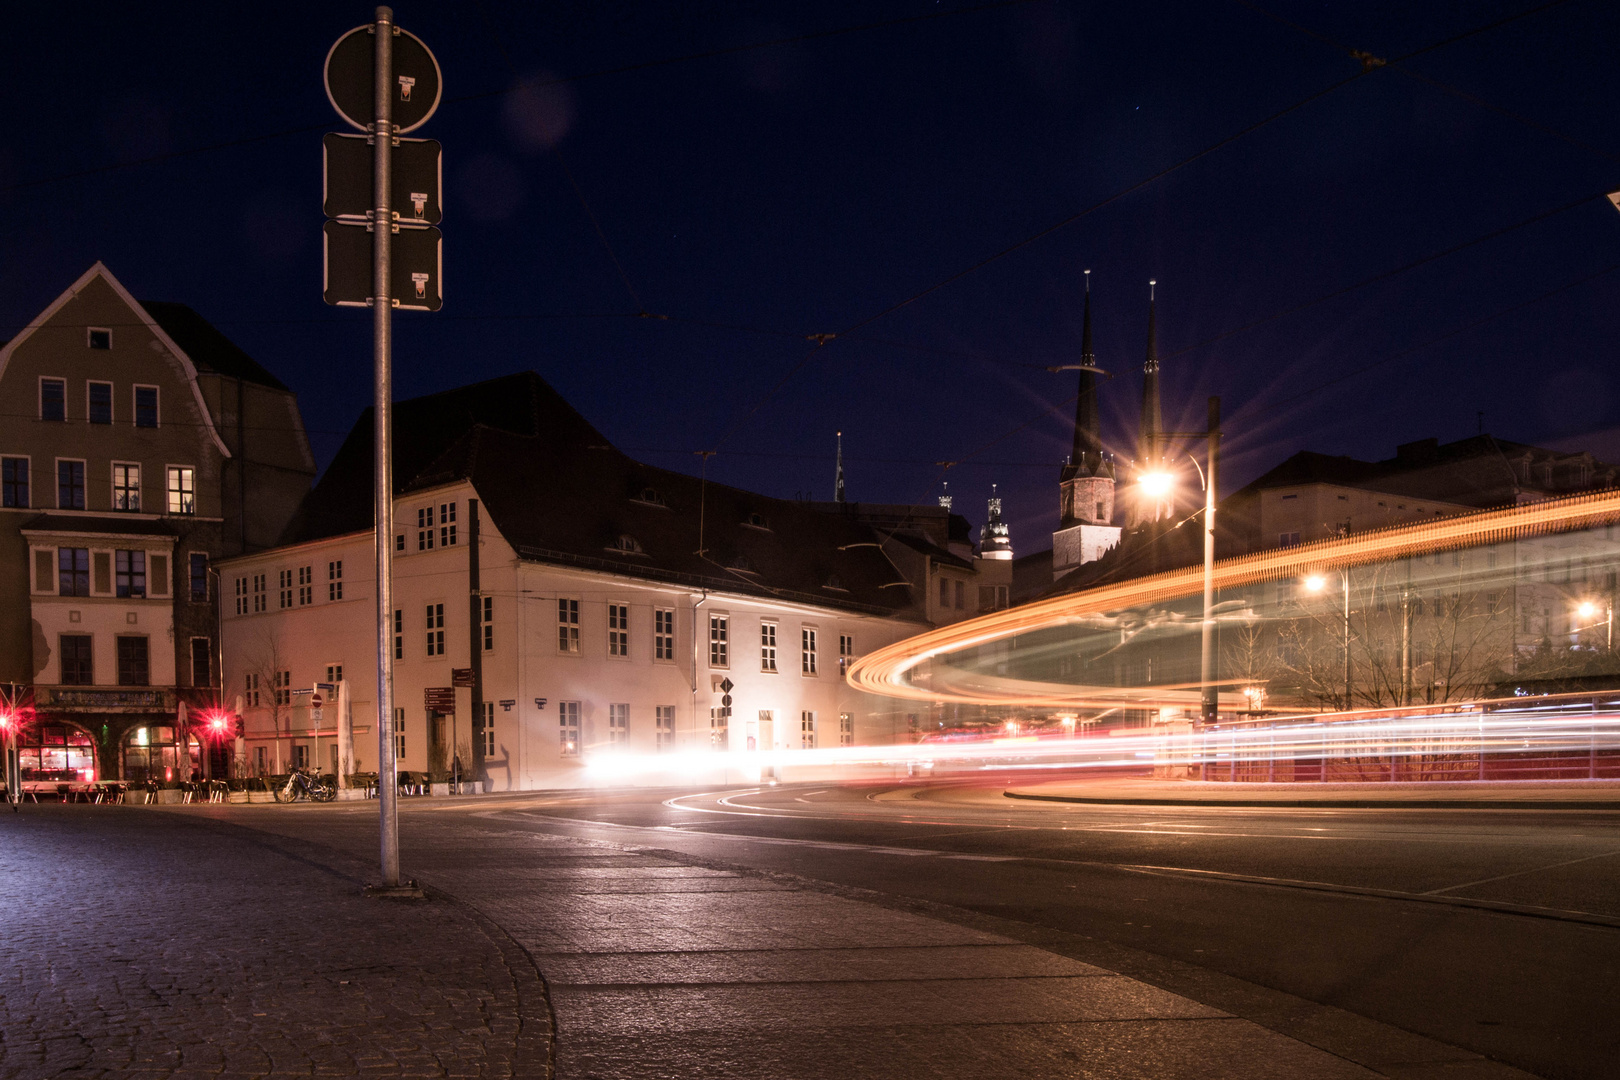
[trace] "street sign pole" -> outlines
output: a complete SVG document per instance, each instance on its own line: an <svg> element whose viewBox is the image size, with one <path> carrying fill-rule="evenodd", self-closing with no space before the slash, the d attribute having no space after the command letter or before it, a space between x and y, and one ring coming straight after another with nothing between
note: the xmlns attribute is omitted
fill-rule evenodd
<svg viewBox="0 0 1620 1080"><path fill-rule="evenodd" d="M392 174L393 12L388 6L378 6L375 19L374 122L371 132L374 146L373 299L375 392L374 409L374 480L378 705L380 842L382 885L387 890L400 887L397 808L397 766L394 736L391 561L392 545L391 378L391 245L393 220L391 210Z"/></svg>

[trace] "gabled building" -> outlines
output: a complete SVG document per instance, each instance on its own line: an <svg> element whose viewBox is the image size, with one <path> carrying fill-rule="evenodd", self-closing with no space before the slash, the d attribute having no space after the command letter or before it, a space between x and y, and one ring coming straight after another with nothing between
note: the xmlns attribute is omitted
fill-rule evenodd
<svg viewBox="0 0 1620 1080"><path fill-rule="evenodd" d="M842 677L853 657L925 629L930 620L917 583L900 572L875 528L851 504L815 505L759 495L636 462L618 450L535 373L523 373L398 403L394 411L395 483L392 641L396 713L389 724L402 770L441 773L455 762L500 790L579 785L589 779L581 763L675 750L798 748L905 738L912 722L887 702L854 692ZM253 772L276 772L298 762L362 772L376 770L377 749L372 503L372 413L362 416L275 549L231 560L221 567L231 600L224 619L228 679L246 720L248 765ZM334 761L335 714L315 720L293 691L319 682L346 683L355 735L353 761Z"/></svg>
<svg viewBox="0 0 1620 1080"><path fill-rule="evenodd" d="M34 710L21 744L25 779L186 777L203 764L201 744L185 736L176 722L183 705L195 710L218 702L219 684L216 560L272 544L307 490L315 470L294 393L191 309L175 303L139 302L98 262L0 350L0 393L11 419L0 434L0 596L0 680L23 685ZM228 747L218 745L213 764L225 769Z"/></svg>

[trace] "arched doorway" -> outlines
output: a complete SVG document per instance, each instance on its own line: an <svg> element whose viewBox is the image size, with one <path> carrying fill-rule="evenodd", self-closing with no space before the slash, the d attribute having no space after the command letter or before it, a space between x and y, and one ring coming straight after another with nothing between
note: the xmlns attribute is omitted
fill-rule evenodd
<svg viewBox="0 0 1620 1080"><path fill-rule="evenodd" d="M143 783L149 780L164 782L177 780L188 781L201 774L201 749L195 736L187 735L183 748L177 740L173 724L135 727L125 735L121 749L122 779L134 783Z"/></svg>
<svg viewBox="0 0 1620 1080"><path fill-rule="evenodd" d="M102 779L97 774L95 744L90 734L76 725L53 721L44 721L24 726L16 737L22 781L87 782Z"/></svg>

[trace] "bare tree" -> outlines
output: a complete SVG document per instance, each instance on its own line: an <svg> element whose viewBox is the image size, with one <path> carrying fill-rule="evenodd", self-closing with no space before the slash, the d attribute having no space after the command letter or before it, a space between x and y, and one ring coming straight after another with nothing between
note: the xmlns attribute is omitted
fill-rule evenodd
<svg viewBox="0 0 1620 1080"><path fill-rule="evenodd" d="M285 654L281 644L279 635L267 629L262 632L256 644L243 654L244 672L253 677L260 706L268 708L272 720L275 751L275 774L282 773L282 719L291 720L290 681L284 679Z"/></svg>

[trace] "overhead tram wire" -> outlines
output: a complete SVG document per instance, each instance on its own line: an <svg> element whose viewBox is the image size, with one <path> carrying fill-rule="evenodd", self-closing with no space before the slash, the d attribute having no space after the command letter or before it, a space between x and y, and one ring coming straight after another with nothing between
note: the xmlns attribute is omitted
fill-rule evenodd
<svg viewBox="0 0 1620 1080"><path fill-rule="evenodd" d="M810 42L967 15L979 14L1036 3L1041 0L997 0L991 2L884 21L866 23L743 45L617 66L571 76L563 76L528 84L531 89L566 84L746 53L752 51ZM331 130L331 121L321 122L180 150L0 186L0 195L206 154L299 135ZM503 89L445 98L441 105L459 104L499 97L515 92L516 86Z"/></svg>
<svg viewBox="0 0 1620 1080"><path fill-rule="evenodd" d="M1400 63L1564 4L1569 0L1551 0L1389 59L1371 63L1363 60L1360 70L1224 137L1187 157L1108 196L1082 210L1068 216L832 334L820 335L815 348L808 351L778 381L769 392L729 426L715 445L717 451L740 426L758 413L815 355L829 341L841 335L847 336L996 262L1055 233L1101 209L1180 170L1266 126L1303 108L1393 63Z"/></svg>

